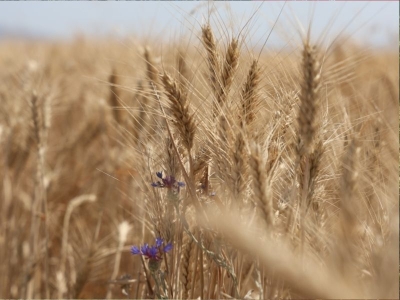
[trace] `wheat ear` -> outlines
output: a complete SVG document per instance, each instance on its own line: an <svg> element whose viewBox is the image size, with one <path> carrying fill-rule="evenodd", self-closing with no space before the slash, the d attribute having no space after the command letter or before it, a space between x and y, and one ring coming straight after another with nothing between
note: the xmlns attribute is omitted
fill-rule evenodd
<svg viewBox="0 0 400 300"><path fill-rule="evenodd" d="M301 80L300 105L297 120L298 124L299 136L301 137L303 144L301 151L302 153L308 153L310 147L314 139L317 130L316 117L318 112L320 83L320 64L317 53L318 53L316 47L310 45L308 41L304 45L302 61L302 73L303 77Z"/></svg>
<svg viewBox="0 0 400 300"><path fill-rule="evenodd" d="M47 194L44 179L45 174L44 173L45 147L43 137L43 130L42 126L40 126L38 97L36 91L32 92L31 104L32 116L34 128L34 132L36 145L37 149L37 167L36 196L35 197L37 202L36 205L42 204L41 205L42 216L44 217L44 230L45 252L44 270L45 276L45 294L48 299L50 297L49 284L49 229L48 222L49 218L47 200ZM40 225L38 223L36 229L34 226L33 230L37 230L36 235L39 235ZM45 116L42 115L43 120L45 120ZM33 218L37 219L36 214Z"/></svg>
<svg viewBox="0 0 400 300"><path fill-rule="evenodd" d="M181 265L181 278L183 289L182 299L188 299L190 290L191 290L192 286L192 279L191 264L193 261L196 247L192 239L186 235L184 235L186 242L183 247Z"/></svg>
<svg viewBox="0 0 400 300"><path fill-rule="evenodd" d="M111 281L116 279L117 277L120 265L122 249L126 241L127 237L128 234L131 229L131 225L126 221L124 221L118 225L118 237L119 235L118 241L118 245L117 247L115 260L113 272L111 276ZM112 296L112 291L110 285L107 290L106 299L110 299Z"/></svg>
<svg viewBox="0 0 400 300"><path fill-rule="evenodd" d="M113 115L114 118L117 123L120 123L122 120L121 110L119 110L119 100L118 102L119 96L119 92L117 88L117 76L115 70L112 70L111 74L109 77L110 91L108 100L110 105L112 109Z"/></svg>
<svg viewBox="0 0 400 300"><path fill-rule="evenodd" d="M217 97L220 89L220 80L219 76L220 72L220 66L219 57L215 40L211 27L208 24L202 27L202 38L204 46L207 52L207 56L210 75L210 80L211 86L215 96Z"/></svg>
<svg viewBox="0 0 400 300"><path fill-rule="evenodd" d="M237 39L233 39L229 45L225 56L225 60L221 76L221 87L218 93L217 99L219 107L222 107L226 101L229 90L233 81L234 75L237 69L239 61L239 48Z"/></svg>
<svg viewBox="0 0 400 300"><path fill-rule="evenodd" d="M297 172L297 180L300 186L299 197L299 205L302 209L302 215L301 222L303 222L303 218L311 202L310 196L313 196L315 179L311 177L312 175L316 177L318 168L317 167L321 158L323 147L319 143L319 149L316 149L314 153L311 152L314 146L316 133L318 129L319 124L317 115L319 111L319 105L320 99L319 94L321 82L321 68L319 60L318 50L315 46L311 46L308 40L305 41L302 56L302 72L300 97L300 104L297 119L298 126L297 147L297 158L295 168ZM302 236L302 244L305 238Z"/></svg>
<svg viewBox="0 0 400 300"><path fill-rule="evenodd" d="M264 169L265 164L259 145L253 144L251 147L251 152L250 159L249 163L253 178L254 194L257 205L259 205L265 221L268 227L273 226L273 214L272 195L271 190L267 181L267 175Z"/></svg>
<svg viewBox="0 0 400 300"><path fill-rule="evenodd" d="M235 143L232 155L232 164L233 189L235 198L239 200L245 189L246 185L246 170L247 172L246 163L246 155L245 142L243 134L240 130L236 136Z"/></svg>
<svg viewBox="0 0 400 300"><path fill-rule="evenodd" d="M154 63L150 54L150 51L148 47L146 47L144 52L144 56L146 63L147 72L146 74L149 81L154 83L157 84L158 82L158 71Z"/></svg>
<svg viewBox="0 0 400 300"><path fill-rule="evenodd" d="M245 126L249 127L253 122L255 118L255 108L257 104L258 100L258 87L260 80L260 71L257 60L253 60L252 64L249 70L246 81L242 89L241 94L241 99L242 103L241 106L242 110L239 118L241 127L244 128Z"/></svg>
<svg viewBox="0 0 400 300"><path fill-rule="evenodd" d="M183 93L187 93L188 89L189 77L189 72L187 64L185 59L185 55L180 51L178 53L177 61L177 65L179 82L179 86Z"/></svg>
<svg viewBox="0 0 400 300"><path fill-rule="evenodd" d="M189 114L188 102L186 96L182 93L175 80L173 80L166 72L162 76L162 82L167 94L167 96L170 101L170 111L174 117L174 124L181 137L182 143L185 146L189 153L193 146L194 136L196 128L193 115Z"/></svg>
<svg viewBox="0 0 400 300"><path fill-rule="evenodd" d="M82 204L86 202L92 202L96 201L96 195L92 194L88 194L86 195L82 195L75 198L70 201L67 208L66 212L64 216L63 225L62 235L61 254L60 268L59 275L61 282L65 275L65 264L68 252L68 237L69 229L70 217L74 209ZM60 288L58 296L59 299L63 298L63 292Z"/></svg>

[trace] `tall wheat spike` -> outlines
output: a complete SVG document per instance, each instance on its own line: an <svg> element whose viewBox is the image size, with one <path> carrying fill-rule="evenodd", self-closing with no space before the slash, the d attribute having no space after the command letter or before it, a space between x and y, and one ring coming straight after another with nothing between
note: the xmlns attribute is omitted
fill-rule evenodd
<svg viewBox="0 0 400 300"><path fill-rule="evenodd" d="M220 60L213 32L212 31L210 25L206 25L202 27L202 38L204 46L207 52L208 63L210 76L210 83L216 99L221 87L220 71L221 67L220 64Z"/></svg>
<svg viewBox="0 0 400 300"><path fill-rule="evenodd" d="M258 61L254 59L249 70L246 80L243 87L241 91L241 112L239 116L240 124L243 129L245 126L250 127L253 122L255 118L255 109L257 105L258 99L258 87L260 79L260 70L258 66Z"/></svg>
<svg viewBox="0 0 400 300"><path fill-rule="evenodd" d="M318 56L317 58L318 51L316 47L310 45L308 41L304 43L302 62L302 73L300 99L300 105L297 119L298 125L299 135L301 138L303 143L301 151L303 153L308 153L310 147L314 139L317 129L317 117L319 104L320 78L320 64Z"/></svg>
<svg viewBox="0 0 400 300"><path fill-rule="evenodd" d="M171 78L167 73L164 73L161 78L164 87L167 93L168 98L170 101L170 112L174 117L174 123L175 127L180 134L181 139L183 144L189 152L193 146L195 132L196 128L194 120L194 116L189 113L189 104L185 95L181 91L176 81Z"/></svg>

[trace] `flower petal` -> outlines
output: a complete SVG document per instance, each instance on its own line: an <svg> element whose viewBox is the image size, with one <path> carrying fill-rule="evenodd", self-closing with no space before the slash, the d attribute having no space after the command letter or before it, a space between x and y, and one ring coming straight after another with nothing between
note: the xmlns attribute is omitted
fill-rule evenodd
<svg viewBox="0 0 400 300"><path fill-rule="evenodd" d="M156 238L156 247L160 247L162 245L163 241L163 239L161 238Z"/></svg>
<svg viewBox="0 0 400 300"><path fill-rule="evenodd" d="M141 247L141 254L145 255L148 251L149 247L147 243L145 244Z"/></svg>
<svg viewBox="0 0 400 300"><path fill-rule="evenodd" d="M141 252L137 246L132 246L131 249L131 254L134 255L141 254Z"/></svg>
<svg viewBox="0 0 400 300"><path fill-rule="evenodd" d="M172 187L175 183L176 181L174 176L169 175L167 176L163 179L162 180L166 187L168 188L172 188Z"/></svg>
<svg viewBox="0 0 400 300"><path fill-rule="evenodd" d="M163 251L165 252L169 252L173 247L172 243L168 243L165 247L164 245Z"/></svg>
<svg viewBox="0 0 400 300"><path fill-rule="evenodd" d="M158 248L155 247L155 246L151 246L153 247L150 247L148 251L147 256L150 258L156 259L157 257Z"/></svg>

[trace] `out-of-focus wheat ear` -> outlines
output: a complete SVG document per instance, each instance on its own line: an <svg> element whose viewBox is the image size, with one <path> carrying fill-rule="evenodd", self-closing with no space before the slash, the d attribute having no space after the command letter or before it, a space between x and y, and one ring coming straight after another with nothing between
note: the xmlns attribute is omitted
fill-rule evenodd
<svg viewBox="0 0 400 300"><path fill-rule="evenodd" d="M345 274L356 276L354 268L353 267L358 256L357 251L359 234L357 233L358 227L358 219L362 213L361 208L356 200L356 195L357 183L359 176L359 166L358 168L360 149L357 137L353 137L350 141L348 145L342 160L342 175L340 181L340 233L339 235L340 239L338 243L337 250L339 257L339 269Z"/></svg>
<svg viewBox="0 0 400 300"><path fill-rule="evenodd" d="M266 170L267 174L269 174L274 171L277 162L279 157L279 144L275 141L271 141L268 146L268 157L266 165Z"/></svg>
<svg viewBox="0 0 400 300"><path fill-rule="evenodd" d="M292 155L296 152L294 150L296 133L295 130L295 126L293 126L293 121L296 116L295 106L298 102L298 94L292 91L286 93L284 98L285 102L284 101L282 112L283 112L283 116L280 128L276 131L279 135L279 139L285 144L288 154L288 155Z"/></svg>
<svg viewBox="0 0 400 300"><path fill-rule="evenodd" d="M30 249L32 253L30 257L29 267L26 268L24 287L26 292L25 298L32 298L32 295L34 287L34 282L32 278L32 273L36 272L33 267L36 263L38 252L38 221L37 214L39 206L39 195L37 191L37 187L39 186L40 178L39 170L37 170L35 180L35 184L36 188L32 198L31 211L30 241ZM39 120L37 103L38 99L36 91L34 91L30 102L33 125L33 140L36 144L39 150L40 139Z"/></svg>
<svg viewBox="0 0 400 300"><path fill-rule="evenodd" d="M244 260L243 265L239 274L241 274L240 283L241 293L242 295L244 291L244 287L246 287L249 280L254 270L254 261L248 258Z"/></svg>
<svg viewBox="0 0 400 300"><path fill-rule="evenodd" d="M44 263L45 285L45 293L46 297L50 297L49 284L49 237L48 218L49 220L47 201L47 194L44 179L44 171L45 147L43 139L43 126L40 125L40 118L39 114L40 110L37 93L34 91L31 98L31 107L34 130L34 139L36 143L37 153L37 167L36 169L37 173L35 197L36 204L31 207L36 214L40 209L44 219L44 230L45 252ZM37 230L36 235L40 234L40 222L35 225L38 226L32 230ZM42 121L46 117L42 115ZM33 218L38 219L35 214ZM39 236L35 237L39 240Z"/></svg>
<svg viewBox="0 0 400 300"><path fill-rule="evenodd" d="M188 83L190 82L189 73L189 72L186 61L185 56L180 50L177 55L177 60L178 78L179 86L183 93L187 93L188 89Z"/></svg>
<svg viewBox="0 0 400 300"><path fill-rule="evenodd" d="M146 63L146 67L147 71L146 74L148 81L150 93L153 97L154 103L153 101L149 102L148 108L148 112L152 112L155 109L157 101L157 96L153 90L158 90L159 86L159 74L151 55L150 50L147 46L144 51L144 55ZM152 116L148 125L147 129L149 136L155 136L159 127L165 127L165 119L160 116Z"/></svg>
<svg viewBox="0 0 400 300"><path fill-rule="evenodd" d="M181 139L183 144L189 153L193 146L195 132L196 128L193 115L190 115L186 95L182 94L175 80L174 80L165 72L161 77L164 88L166 91L167 96L170 101L170 112L174 118L174 125L177 130L180 134Z"/></svg>
<svg viewBox="0 0 400 300"><path fill-rule="evenodd" d="M81 265L80 269L78 269L76 280L72 290L72 299L78 299L80 294L82 291L89 278L90 273L91 269L91 265L93 257L94 252L94 248L92 248L87 255Z"/></svg>
<svg viewBox="0 0 400 300"><path fill-rule="evenodd" d="M343 216L342 220L346 226L352 226L356 223L357 210L355 206L354 200L355 192L359 175L359 156L361 149L359 146L359 142L355 136L350 142L347 148L343 158L342 165L342 176L340 182L340 202L341 212Z"/></svg>
<svg viewBox="0 0 400 300"><path fill-rule="evenodd" d="M136 130L137 134L137 142L139 143L141 138L144 132L145 134L148 129L149 131L148 124L149 126L148 117L148 113L149 98L145 94L144 88L142 82L143 81L139 81L136 94L136 98L137 104L139 111L138 120L134 123L138 125L137 126Z"/></svg>
<svg viewBox="0 0 400 300"><path fill-rule="evenodd" d="M42 137L45 148L47 148L46 146L48 135L48 133L50 129L52 121L52 102L53 98L50 96L46 96L44 99L42 110L43 120L42 133Z"/></svg>
<svg viewBox="0 0 400 300"><path fill-rule="evenodd" d="M62 233L61 252L60 266L59 277L66 279L65 268L66 261L68 254L68 241L69 229L70 217L74 209L82 204L86 202L92 202L96 201L96 195L92 194L86 195L81 195L71 200L68 205L66 212L64 216ZM64 297L64 292L61 288L58 291L58 298L61 299Z"/></svg>
<svg viewBox="0 0 400 300"><path fill-rule="evenodd" d="M392 81L386 73L382 73L382 76L380 77L382 81L382 83L386 89L387 92L392 103L393 104L396 106L398 105L398 101L399 97L398 88L396 88L396 84Z"/></svg>
<svg viewBox="0 0 400 300"><path fill-rule="evenodd" d="M239 57L240 53L237 39L233 39L229 45L225 56L225 60L221 76L221 84L222 86L218 94L217 100L220 108L222 107L226 101L231 85L233 81L234 75L237 69L239 61Z"/></svg>
<svg viewBox="0 0 400 300"><path fill-rule="evenodd" d="M192 270L191 265L194 261L196 247L195 244L191 238L186 235L184 235L185 242L184 242L182 254L181 267L181 278L183 290L182 299L188 299L189 297L189 293L192 287Z"/></svg>
<svg viewBox="0 0 400 300"><path fill-rule="evenodd" d="M32 118L34 130L34 134L35 142L39 145L41 141L39 140L41 139L40 132L40 127L41 129L39 118L39 111L38 96L36 91L33 91L31 99L31 106Z"/></svg>
<svg viewBox="0 0 400 300"><path fill-rule="evenodd" d="M253 224L252 228L247 228L244 224L240 222L240 215L233 215L227 211L223 212L224 217L222 218L211 209L208 212L209 224L215 228L217 232L221 233L234 247L253 257L259 262L260 266L255 270L258 274L261 267L268 278L275 276L284 280L286 286L291 288L300 298L320 298L324 299L343 298L366 298L364 292L352 283L347 281L342 275L338 273L334 264L321 265L315 261L315 257L307 255L303 257L299 257L298 252L293 250L293 246L281 239L278 240L265 234L263 239L259 238L260 233ZM264 281L260 278L260 286ZM267 299L266 295L259 297Z"/></svg>
<svg viewBox="0 0 400 300"><path fill-rule="evenodd" d="M376 118L373 123L373 132L372 141L367 149L367 163L368 167L367 169L366 176L369 182L365 193L367 201L368 208L370 212L369 217L372 218L374 224L379 227L380 225L378 219L382 219L382 214L381 209L378 198L376 192L376 182L379 182L381 174L383 174L382 167L381 159L383 145L382 144L383 141L382 136L382 118ZM381 229L377 229L378 231Z"/></svg>
<svg viewBox="0 0 400 300"><path fill-rule="evenodd" d="M146 74L148 79L155 84L158 83L158 71L153 61L150 52L150 50L147 46L144 51L144 55L146 63L147 72Z"/></svg>
<svg viewBox="0 0 400 300"><path fill-rule="evenodd" d="M130 116L128 120L128 124L130 127L134 143L137 144L139 139L140 132L141 130L139 121L140 107L140 103L141 93L140 88L143 89L142 87L139 87L139 83L141 86L141 82L139 81L138 85L137 85L135 94L133 96L131 101Z"/></svg>
<svg viewBox="0 0 400 300"><path fill-rule="evenodd" d="M101 227L103 220L105 203L106 199L104 196L103 198L99 200L101 202L99 204L100 208L97 212L98 214L96 228L95 226L93 237L91 240L89 250L84 257L84 259L79 268L76 276L76 280L71 290L71 298L78 299L80 294L82 291L85 285L88 281L90 273L92 269L92 263L94 258L96 243L99 237Z"/></svg>
<svg viewBox="0 0 400 300"><path fill-rule="evenodd" d="M246 81L241 91L241 114L239 115L239 119L241 128L250 127L253 122L255 118L255 108L257 104L258 100L258 87L260 80L260 70L258 66L258 63L256 59L254 59L248 73Z"/></svg>
<svg viewBox="0 0 400 300"><path fill-rule="evenodd" d="M117 70L113 69L109 78L110 91L108 100L110 107L111 105L112 113L114 118L117 123L121 123L122 119L121 110L119 110L123 107L120 107L118 99L119 99L119 92L117 88L117 83L118 85L116 71Z"/></svg>
<svg viewBox="0 0 400 300"><path fill-rule="evenodd" d="M221 114L217 119L219 121L217 124L217 131L221 145L222 149L226 149L228 144L231 142L231 131L227 117L225 114Z"/></svg>
<svg viewBox="0 0 400 300"><path fill-rule="evenodd" d="M268 227L271 227L273 224L273 215L272 194L271 189L267 181L267 175L265 171L265 163L259 145L253 143L251 146L251 152L249 161L250 169L252 174L253 180L253 189L254 195L257 205L259 205L261 211L264 219Z"/></svg>
<svg viewBox="0 0 400 300"><path fill-rule="evenodd" d="M217 99L221 89L220 68L221 70L220 63L220 59L218 53L217 47L213 33L209 24L202 27L202 36L203 44L207 52L207 57L209 69L210 77L210 84L212 88L215 98Z"/></svg>
<svg viewBox="0 0 400 300"><path fill-rule="evenodd" d="M234 186L233 184L233 191L234 197L238 200L240 200L243 193L246 187L247 169L247 165L246 163L247 157L245 145L245 141L243 135L243 133L239 130L236 136L235 143L233 150L232 157L232 166L233 170L232 174ZM241 206L241 203L238 204Z"/></svg>
<svg viewBox="0 0 400 300"><path fill-rule="evenodd" d="M117 277L119 271L121 259L122 249L127 239L128 234L132 227L127 221L124 221L118 225L118 242L113 272L111 276L110 280L115 280ZM109 285L107 290L106 299L110 299L112 297L112 293L111 286Z"/></svg>
<svg viewBox="0 0 400 300"><path fill-rule="evenodd" d="M389 213L394 217L389 217L390 221L387 235L382 244L382 237L379 235L375 237L375 243L372 250L372 256L371 254L374 279L376 282L373 292L373 296L379 299L399 299L399 292L398 269L393 266L397 266L399 261L399 219L398 214L394 209Z"/></svg>
<svg viewBox="0 0 400 300"><path fill-rule="evenodd" d="M319 96L321 76L320 77L321 68L317 49L315 46L311 46L308 41L305 42L302 57L302 78L300 79L301 85L300 100L300 104L297 118L298 128L298 133L303 142L301 153L308 153L309 149L313 142L317 128L319 102L320 102Z"/></svg>

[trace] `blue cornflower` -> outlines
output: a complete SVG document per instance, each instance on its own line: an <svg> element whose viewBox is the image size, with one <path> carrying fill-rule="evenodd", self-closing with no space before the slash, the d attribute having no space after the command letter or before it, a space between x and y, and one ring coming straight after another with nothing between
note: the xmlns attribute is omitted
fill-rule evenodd
<svg viewBox="0 0 400 300"><path fill-rule="evenodd" d="M156 238L156 246L159 247L163 244L163 239L161 238Z"/></svg>
<svg viewBox="0 0 400 300"><path fill-rule="evenodd" d="M169 252L172 248L173 247L171 243L168 243L168 244L164 246L163 251L165 252Z"/></svg>
<svg viewBox="0 0 400 300"><path fill-rule="evenodd" d="M175 177L171 175L165 176L165 178L162 178L162 172L156 172L156 176L161 179L162 182L159 181L151 183L151 186L161 188L165 188L170 189L174 188L178 190L179 192L180 187L184 187L186 183L182 182L176 181Z"/></svg>
<svg viewBox="0 0 400 300"><path fill-rule="evenodd" d="M165 253L169 252L172 248L172 243L169 243L163 246L164 242L162 238L156 238L156 244L150 247L147 243L140 247L134 246L131 247L131 254L134 255L140 255L144 256L151 261L158 261L162 260L162 254Z"/></svg>

